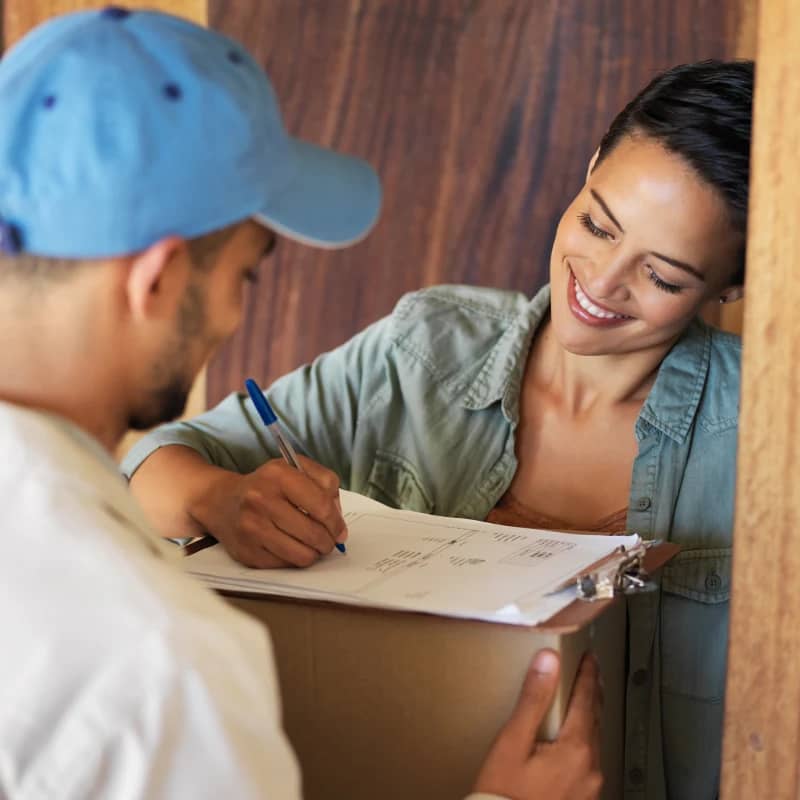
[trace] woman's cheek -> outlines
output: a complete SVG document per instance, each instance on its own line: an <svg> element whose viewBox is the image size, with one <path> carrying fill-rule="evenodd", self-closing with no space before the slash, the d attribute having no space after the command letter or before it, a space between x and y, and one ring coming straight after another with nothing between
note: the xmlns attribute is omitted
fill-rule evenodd
<svg viewBox="0 0 800 800"><path fill-rule="evenodd" d="M645 306L648 320L653 327L666 328L683 328L695 314L694 304L688 303L678 296L670 296L655 287L651 291L665 296L661 297L652 294Z"/></svg>

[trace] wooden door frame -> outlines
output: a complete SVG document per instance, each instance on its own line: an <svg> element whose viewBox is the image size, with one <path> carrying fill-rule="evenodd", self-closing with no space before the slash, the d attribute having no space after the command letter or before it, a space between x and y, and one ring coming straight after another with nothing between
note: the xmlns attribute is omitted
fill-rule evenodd
<svg viewBox="0 0 800 800"><path fill-rule="evenodd" d="M770 0L760 5L750 202L743 369L730 628L721 792L722 800L751 800L755 798L797 798L799 789L798 758L800 751L800 630L795 614L800 608L800 420L796 403L800 397L800 281L796 273L800 262L800 21L796 15L795 0Z"/></svg>

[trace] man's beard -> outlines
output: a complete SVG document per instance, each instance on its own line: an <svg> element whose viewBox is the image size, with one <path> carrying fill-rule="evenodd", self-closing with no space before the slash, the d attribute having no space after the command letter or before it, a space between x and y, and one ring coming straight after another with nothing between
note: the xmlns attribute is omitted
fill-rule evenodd
<svg viewBox="0 0 800 800"><path fill-rule="evenodd" d="M175 419L183 414L191 386L187 387L186 382L182 377L176 375L171 383L151 391L146 407L135 410L128 419L128 428L134 430L146 430L161 424Z"/></svg>
<svg viewBox="0 0 800 800"><path fill-rule="evenodd" d="M177 418L184 412L189 393L196 376L189 363L192 344L197 344L205 329L205 310L204 295L197 283L193 281L188 287L180 308L177 329L174 336L152 368L153 375L150 388L142 405L131 412L128 422L129 429L145 430Z"/></svg>

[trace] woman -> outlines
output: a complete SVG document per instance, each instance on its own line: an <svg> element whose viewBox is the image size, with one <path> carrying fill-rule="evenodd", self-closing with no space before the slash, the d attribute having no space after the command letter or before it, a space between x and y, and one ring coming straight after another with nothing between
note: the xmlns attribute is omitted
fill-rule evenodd
<svg viewBox="0 0 800 800"><path fill-rule="evenodd" d="M705 326L697 316L707 301L732 302L742 295L753 75L752 63L705 62L673 68L655 79L616 117L590 165L585 185L561 218L550 257L550 284L530 301L516 293L467 287L437 287L403 297L393 313L340 348L277 382L268 392L273 405L311 458L335 472L343 486L397 506L433 513L560 529L631 530L680 543L683 552L665 571L660 592L630 599L625 779L627 797L714 798L718 790L738 414L740 346L738 338ZM188 424L169 425L143 440L124 463L134 489L159 524L173 535L208 529L240 560L262 566L311 563L340 533L340 520L320 501L310 521L294 510L293 494L248 401L232 395L217 408ZM331 489L330 474L306 461L318 483Z"/></svg>

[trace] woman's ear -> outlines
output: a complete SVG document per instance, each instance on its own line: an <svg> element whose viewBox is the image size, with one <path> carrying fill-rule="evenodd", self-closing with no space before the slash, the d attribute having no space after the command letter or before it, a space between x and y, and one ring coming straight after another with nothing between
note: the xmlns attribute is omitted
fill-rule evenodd
<svg viewBox="0 0 800 800"><path fill-rule="evenodd" d="M170 236L162 239L130 258L129 267L125 288L129 307L133 315L139 318L160 317L170 313L171 307L179 303L188 281L191 264L184 239L176 236Z"/></svg>
<svg viewBox="0 0 800 800"><path fill-rule="evenodd" d="M740 284L735 286L731 286L722 291L719 297L719 303L724 304L731 303L741 299L744 294L744 287Z"/></svg>
<svg viewBox="0 0 800 800"><path fill-rule="evenodd" d="M587 182L591 174L595 166L598 159L599 153L599 147L595 152L590 160L587 171L586 177Z"/></svg>

